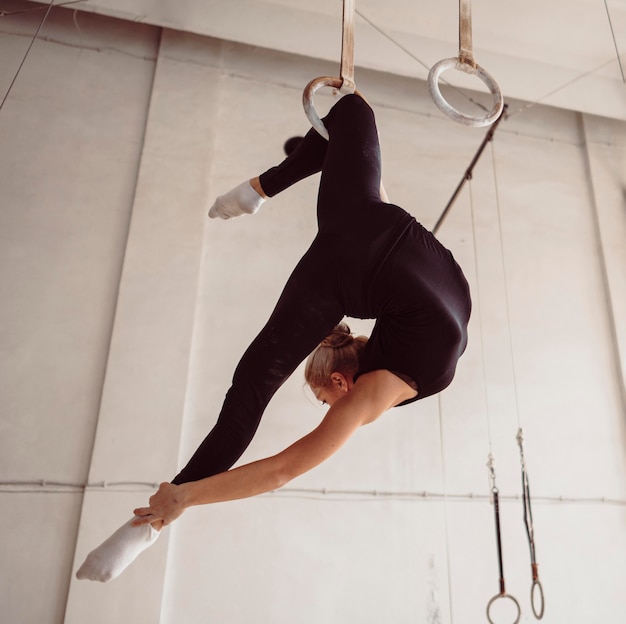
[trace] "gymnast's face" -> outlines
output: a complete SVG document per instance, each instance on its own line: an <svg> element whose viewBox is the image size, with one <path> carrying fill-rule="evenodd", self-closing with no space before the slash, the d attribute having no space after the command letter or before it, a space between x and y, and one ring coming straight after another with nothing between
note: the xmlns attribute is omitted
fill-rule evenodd
<svg viewBox="0 0 626 624"><path fill-rule="evenodd" d="M338 400L350 392L354 384L353 379L353 375L347 375L337 372L331 374L329 385L319 388L311 388L316 397L322 404L331 406Z"/></svg>

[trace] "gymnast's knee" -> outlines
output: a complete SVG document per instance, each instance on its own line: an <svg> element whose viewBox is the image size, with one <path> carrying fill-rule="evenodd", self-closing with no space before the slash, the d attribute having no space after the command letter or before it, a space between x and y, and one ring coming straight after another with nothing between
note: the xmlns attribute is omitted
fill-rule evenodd
<svg viewBox="0 0 626 624"><path fill-rule="evenodd" d="M340 104L340 109L343 108L353 111L361 110L369 113L373 115L373 110L364 98L358 93L348 94L342 97L339 101L336 106Z"/></svg>

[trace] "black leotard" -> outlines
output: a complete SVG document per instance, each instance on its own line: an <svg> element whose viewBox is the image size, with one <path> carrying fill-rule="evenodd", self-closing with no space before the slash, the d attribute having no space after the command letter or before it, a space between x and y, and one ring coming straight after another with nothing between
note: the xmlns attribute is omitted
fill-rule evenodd
<svg viewBox="0 0 626 624"><path fill-rule="evenodd" d="M264 410L274 393L299 365L344 316L377 319L356 376L378 369L388 369L418 389L418 395L405 404L441 391L452 381L458 359L465 349L471 304L467 282L451 253L401 207L383 202L380 197L381 162L378 138L373 111L361 97L355 95L342 97L324 120L331 140L327 141L311 129L297 148L282 163L259 176L263 189L270 198L305 177L322 171L317 206L318 232L312 244L293 271L268 322L240 359L216 425L173 483L191 482L229 469L247 448L255 433Z"/></svg>

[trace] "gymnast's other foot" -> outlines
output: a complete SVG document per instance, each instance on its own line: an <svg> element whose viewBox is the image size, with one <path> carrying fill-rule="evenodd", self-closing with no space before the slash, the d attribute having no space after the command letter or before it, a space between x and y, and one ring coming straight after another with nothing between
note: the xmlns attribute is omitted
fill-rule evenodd
<svg viewBox="0 0 626 624"><path fill-rule="evenodd" d="M225 194L217 197L208 214L210 218L215 218L228 219L245 214L255 214L266 199L257 177L251 180L241 183L233 189Z"/></svg>
<svg viewBox="0 0 626 624"><path fill-rule="evenodd" d="M94 550L90 552L85 561L76 573L76 578L102 582L107 582L119 576L141 553L155 542L158 537L159 532L149 524L135 527L131 526L134 518L121 527L99 546Z"/></svg>

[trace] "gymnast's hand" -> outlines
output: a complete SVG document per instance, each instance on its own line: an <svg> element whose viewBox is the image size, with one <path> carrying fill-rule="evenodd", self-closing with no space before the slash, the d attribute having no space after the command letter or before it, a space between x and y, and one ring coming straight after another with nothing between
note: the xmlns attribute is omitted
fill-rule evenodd
<svg viewBox="0 0 626 624"><path fill-rule="evenodd" d="M149 507L137 508L133 512L138 517L131 525L138 526L150 523L158 529L171 523L183 513L186 507L183 502L182 490L181 486L176 485L165 482L160 484L159 490L149 499Z"/></svg>

